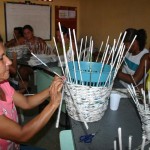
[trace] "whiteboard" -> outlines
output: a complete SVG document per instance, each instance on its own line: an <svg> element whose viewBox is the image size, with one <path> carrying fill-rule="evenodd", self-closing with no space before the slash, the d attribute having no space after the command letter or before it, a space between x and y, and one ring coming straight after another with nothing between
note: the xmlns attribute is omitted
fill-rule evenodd
<svg viewBox="0 0 150 150"><path fill-rule="evenodd" d="M29 4L11 3L5 3L5 19L6 37L6 41L8 41L13 38L13 31L14 27L22 27L27 24L32 26L34 30L34 34L35 36L43 38L45 40L50 40L51 38L51 7L48 5Z"/></svg>

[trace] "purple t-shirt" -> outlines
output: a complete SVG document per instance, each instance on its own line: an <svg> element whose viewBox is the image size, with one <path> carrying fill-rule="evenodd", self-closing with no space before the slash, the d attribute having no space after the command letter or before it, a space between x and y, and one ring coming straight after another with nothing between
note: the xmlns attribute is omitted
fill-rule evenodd
<svg viewBox="0 0 150 150"><path fill-rule="evenodd" d="M6 82L1 83L0 86L5 93L6 99L6 101L4 101L0 100L0 115L4 115L8 117L10 119L16 122L18 122L18 117L15 105L14 104L13 99L14 89L10 86L9 82L6 81ZM17 144L9 140L1 139L0 140L0 150L19 150L19 144Z"/></svg>

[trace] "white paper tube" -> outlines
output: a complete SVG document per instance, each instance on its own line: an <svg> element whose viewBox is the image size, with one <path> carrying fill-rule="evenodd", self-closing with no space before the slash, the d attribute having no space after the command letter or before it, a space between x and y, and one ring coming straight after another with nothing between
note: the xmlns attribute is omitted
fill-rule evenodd
<svg viewBox="0 0 150 150"><path fill-rule="evenodd" d="M132 136L129 136L129 139L128 150L131 150L132 146Z"/></svg>
<svg viewBox="0 0 150 150"><path fill-rule="evenodd" d="M62 89L62 94L60 103L57 116L56 124L56 128L60 127L59 126L60 117L62 105L63 101L64 93L64 86Z"/></svg>
<svg viewBox="0 0 150 150"><path fill-rule="evenodd" d="M61 78L62 78L59 74L49 68L47 64L45 63L34 54L31 52L32 55L39 60L42 64L48 68L48 72L49 71L53 73Z"/></svg>
<svg viewBox="0 0 150 150"><path fill-rule="evenodd" d="M53 37L54 42L56 50L58 57L61 67L63 75L65 76L64 70L62 65L62 61L61 61L59 53L56 42L55 38Z"/></svg>
<svg viewBox="0 0 150 150"><path fill-rule="evenodd" d="M142 141L141 150L144 150L146 138L144 135L142 138Z"/></svg>
<svg viewBox="0 0 150 150"><path fill-rule="evenodd" d="M117 144L115 139L114 144L114 150L117 150Z"/></svg>
<svg viewBox="0 0 150 150"><path fill-rule="evenodd" d="M122 137L121 128L118 128L118 132L119 142L119 150L122 150Z"/></svg>

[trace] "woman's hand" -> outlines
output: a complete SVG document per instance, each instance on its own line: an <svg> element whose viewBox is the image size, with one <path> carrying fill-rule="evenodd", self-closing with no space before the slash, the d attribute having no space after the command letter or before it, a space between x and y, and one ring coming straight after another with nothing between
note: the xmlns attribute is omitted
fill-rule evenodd
<svg viewBox="0 0 150 150"><path fill-rule="evenodd" d="M63 81L64 83L63 79L57 76L55 76L53 81L49 89L50 97L50 105L55 105L53 106L58 107L60 103L61 99L62 94L61 96L61 90L63 86Z"/></svg>

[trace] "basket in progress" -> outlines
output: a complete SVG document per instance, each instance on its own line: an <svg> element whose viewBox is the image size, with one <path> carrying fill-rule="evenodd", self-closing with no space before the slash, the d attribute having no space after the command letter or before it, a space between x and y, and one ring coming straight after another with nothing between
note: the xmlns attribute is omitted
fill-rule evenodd
<svg viewBox="0 0 150 150"><path fill-rule="evenodd" d="M104 114L105 110L106 110L108 105L108 101L112 87L113 83L113 77L114 71L112 71L111 66L105 64L93 62L78 62L76 61L72 62L68 62L68 64L70 75L70 81L68 75L68 80L65 85L64 93L64 98L66 102L66 108L69 115L69 116L75 120L83 122L92 122L100 120Z"/></svg>
<svg viewBox="0 0 150 150"><path fill-rule="evenodd" d="M112 86L108 87L91 87L83 85L75 84L74 84L67 82L65 86L64 93L65 91L64 98L66 102L66 108L69 115L69 116L75 120L80 121L92 122L100 120L104 114L105 110L107 109L109 96L111 91Z"/></svg>
<svg viewBox="0 0 150 150"><path fill-rule="evenodd" d="M134 86L132 85L128 87L128 90L131 95L132 98L137 108L139 115L141 119L143 133L144 137L145 135L146 137L150 142L150 106L149 101L150 101L149 97L148 99L146 99L147 97L145 92L142 88L141 91L141 93L140 93L136 91ZM144 104L139 103L141 102ZM147 102L149 103L146 103Z"/></svg>
<svg viewBox="0 0 150 150"><path fill-rule="evenodd" d="M87 62L81 61L79 62L76 61L72 62L68 62L68 65L71 78L71 81L75 83L89 86L91 85L92 86L109 86L112 82L113 77L114 73L114 69L112 69L110 65L94 62ZM79 67L80 65L80 69Z"/></svg>
<svg viewBox="0 0 150 150"><path fill-rule="evenodd" d="M146 105L146 109L145 110L144 106L140 104L140 110L138 105L138 111L141 119L143 132L143 136L144 134L149 141L150 141L150 109L148 105Z"/></svg>

